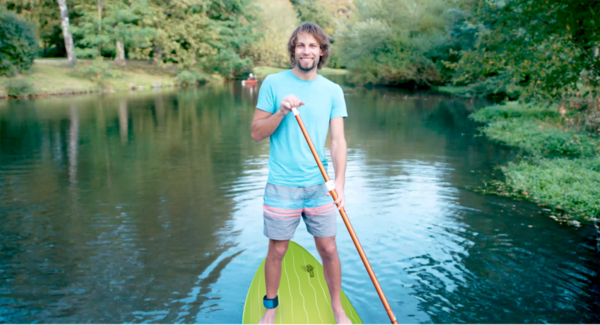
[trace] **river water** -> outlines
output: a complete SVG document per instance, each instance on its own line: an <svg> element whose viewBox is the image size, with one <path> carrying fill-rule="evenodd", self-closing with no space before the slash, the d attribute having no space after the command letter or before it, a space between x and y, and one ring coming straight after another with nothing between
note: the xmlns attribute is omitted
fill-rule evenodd
<svg viewBox="0 0 600 325"><path fill-rule="evenodd" d="M249 283L266 252L268 242L262 233L262 197L267 175L268 140L257 144L250 138L250 125L258 90L228 83L199 88L2 102L0 106L0 323L240 323ZM516 160L516 152L478 136L477 125L466 116L482 104L425 93L410 94L394 90L344 88L350 118L346 119L348 158L346 191L347 211L396 316L401 323L599 323L598 258L593 227L573 228L544 217L536 204L479 194L468 189L493 176L495 167ZM343 272L343 288L365 323L389 323L388 318L341 220L338 221L338 242ZM300 224L294 239L318 258L313 239Z"/></svg>

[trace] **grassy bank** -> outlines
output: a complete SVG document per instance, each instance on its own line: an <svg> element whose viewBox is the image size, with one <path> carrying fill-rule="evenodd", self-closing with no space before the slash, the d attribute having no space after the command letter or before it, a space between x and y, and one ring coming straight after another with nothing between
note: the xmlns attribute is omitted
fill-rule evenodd
<svg viewBox="0 0 600 325"><path fill-rule="evenodd" d="M83 74L76 68L70 68L66 60L36 60L31 70L20 76L12 78L0 77L0 97L7 97L9 84L20 78L22 82L29 82L30 86L25 91L25 95L33 96L56 95L93 92L108 90L114 91L131 89L131 85L148 89L154 86L169 87L179 84L174 66L162 68L145 62L130 61L126 66L111 66L112 70L119 73L114 76L105 76L99 82L92 77ZM92 63L83 61L78 64L78 68L87 66Z"/></svg>
<svg viewBox="0 0 600 325"><path fill-rule="evenodd" d="M555 214L567 219L590 220L600 217L600 138L568 127L565 122L580 113L572 112L562 117L556 109L523 105L516 102L506 104L487 107L471 115L472 118L486 125L481 129L485 135L494 140L523 149L524 155L518 163L510 163L502 169L506 177L504 182L495 182L487 191L502 195L524 197L554 209Z"/></svg>
<svg viewBox="0 0 600 325"><path fill-rule="evenodd" d="M439 92L454 96L469 98L475 97L476 95L474 91L469 87L465 86L439 86L435 87L435 86L431 89Z"/></svg>
<svg viewBox="0 0 600 325"><path fill-rule="evenodd" d="M288 69L279 68L264 66L258 66L254 67L253 71L257 76L259 78L263 78L270 74L277 73ZM344 75L348 73L346 69L340 69L324 68L318 72L326 77L333 75Z"/></svg>
<svg viewBox="0 0 600 325"><path fill-rule="evenodd" d="M120 66L107 62L108 68L99 81L93 73L82 71L92 65L92 61L80 61L76 68L71 68L66 60L54 59L39 59L34 62L33 68L22 75L10 78L6 77L0 77L0 98L6 98L15 93L14 87L21 88L17 92L22 96L31 96L35 97L77 94L107 91L110 92L128 90L133 86L137 89L150 89L154 87L170 87L183 84L182 77L178 78L178 70L176 66L159 67L144 61L128 61L127 65ZM286 69L262 66L253 68L255 74L260 78L264 78L269 74L276 73ZM325 68L319 72L325 76L346 74L346 70ZM219 80L219 76L210 76L200 72L202 78L213 80Z"/></svg>

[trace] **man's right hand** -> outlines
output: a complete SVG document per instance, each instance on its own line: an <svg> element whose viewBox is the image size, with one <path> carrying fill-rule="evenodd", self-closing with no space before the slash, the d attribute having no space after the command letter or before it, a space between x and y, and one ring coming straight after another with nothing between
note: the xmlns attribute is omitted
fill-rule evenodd
<svg viewBox="0 0 600 325"><path fill-rule="evenodd" d="M287 115L290 111L291 113L292 108L297 108L305 104L305 102L299 100L295 95L291 94L287 96L281 101L280 109L279 110L285 115Z"/></svg>

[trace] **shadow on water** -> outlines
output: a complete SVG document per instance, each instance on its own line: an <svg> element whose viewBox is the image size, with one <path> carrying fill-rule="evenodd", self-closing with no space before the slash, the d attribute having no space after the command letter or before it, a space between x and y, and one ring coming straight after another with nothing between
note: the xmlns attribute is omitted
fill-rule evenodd
<svg viewBox="0 0 600 325"><path fill-rule="evenodd" d="M262 193L267 176L268 141L254 143L249 134L258 88L230 84L218 84L196 89L0 102L0 322L93 323L157 322L162 323L238 323L241 319L244 299L254 273L266 253L267 241L262 234ZM391 89L345 89L349 117L346 121L348 152L346 195L349 215L399 321L407 323L599 323L598 262L593 228L569 228L542 216L536 204L471 192L469 186L480 186L485 178L494 177L494 167L516 160L516 151L479 137L478 125L466 116L486 103L459 100L428 93L406 93ZM372 323L389 322L343 224L339 220L337 241L344 272L343 287L364 321ZM294 239L318 257L312 239L301 225Z"/></svg>

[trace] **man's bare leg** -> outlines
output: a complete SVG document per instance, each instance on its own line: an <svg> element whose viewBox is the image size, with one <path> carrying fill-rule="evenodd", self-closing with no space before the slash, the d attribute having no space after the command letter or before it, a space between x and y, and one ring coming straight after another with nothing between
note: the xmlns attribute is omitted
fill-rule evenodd
<svg viewBox="0 0 600 325"><path fill-rule="evenodd" d="M346 315L342 307L340 295L341 285L341 266L335 241L335 236L322 238L315 237L315 241L317 249L323 261L324 274L330 294L332 302L332 307L337 324L351 324L351 322Z"/></svg>
<svg viewBox="0 0 600 325"><path fill-rule="evenodd" d="M278 288L280 283L282 269L281 264L287 250L289 244L289 240L274 240L270 239L268 252L265 264L265 269L266 291L267 299L274 299L277 295ZM273 309L267 309L264 315L259 322L259 324L274 324L276 312L277 307Z"/></svg>

